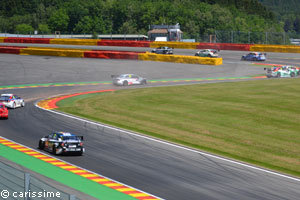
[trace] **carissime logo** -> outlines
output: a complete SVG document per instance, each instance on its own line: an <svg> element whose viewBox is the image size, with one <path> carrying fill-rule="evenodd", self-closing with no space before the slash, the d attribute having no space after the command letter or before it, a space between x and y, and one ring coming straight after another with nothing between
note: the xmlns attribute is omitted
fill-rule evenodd
<svg viewBox="0 0 300 200"><path fill-rule="evenodd" d="M1 198L6 199L10 198L8 197L19 198L36 198L34 197L41 198L60 198L61 196L60 192L48 192L44 190L44 191L37 192L29 190L28 192L10 192L7 190L2 190L0 193Z"/></svg>

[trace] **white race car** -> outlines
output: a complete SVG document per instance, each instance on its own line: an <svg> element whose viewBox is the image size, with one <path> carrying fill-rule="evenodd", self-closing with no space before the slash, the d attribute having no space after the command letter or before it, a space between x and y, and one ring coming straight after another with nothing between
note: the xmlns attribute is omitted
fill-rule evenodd
<svg viewBox="0 0 300 200"><path fill-rule="evenodd" d="M129 85L143 85L147 84L147 80L144 78L134 74L123 74L119 75L112 75L113 81L112 81L114 85L128 86Z"/></svg>
<svg viewBox="0 0 300 200"><path fill-rule="evenodd" d="M0 102L4 104L7 107L15 109L15 108L19 107L23 107L25 106L25 102L24 99L21 98L16 95L12 94L1 94L0 98Z"/></svg>

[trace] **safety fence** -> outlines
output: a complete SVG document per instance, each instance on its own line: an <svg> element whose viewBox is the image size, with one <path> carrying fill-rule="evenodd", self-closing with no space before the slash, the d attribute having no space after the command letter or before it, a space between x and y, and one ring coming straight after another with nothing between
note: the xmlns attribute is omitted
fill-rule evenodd
<svg viewBox="0 0 300 200"><path fill-rule="evenodd" d="M184 63L193 64L214 65L222 65L222 58L208 58L192 56L170 55L163 55L146 52L141 52L119 51L96 50L76 49L53 48L31 47L22 47L4 46L0 46L0 53L16 54L25 55L31 55L54 56L74 57L85 58L89 58L112 59L124 59L135 60L154 61L169 62Z"/></svg>
<svg viewBox="0 0 300 200"><path fill-rule="evenodd" d="M74 195L68 194L59 190L40 180L29 174L12 167L1 162L0 163L0 185L1 199L31 200L44 199L68 200L80 200Z"/></svg>
<svg viewBox="0 0 300 200"><path fill-rule="evenodd" d="M292 45L271 45L249 44L225 43L214 43L180 42L157 42L143 41L121 40L111 40L89 39L64 39L42 38L37 38L5 37L0 37L0 43L27 43L50 44L78 45L104 46L109 46L144 47L148 47L155 48L163 46L167 46L172 48L191 49L208 49L206 48L212 49L225 50L248 51L255 51L276 52L299 53L300 49L300 46Z"/></svg>

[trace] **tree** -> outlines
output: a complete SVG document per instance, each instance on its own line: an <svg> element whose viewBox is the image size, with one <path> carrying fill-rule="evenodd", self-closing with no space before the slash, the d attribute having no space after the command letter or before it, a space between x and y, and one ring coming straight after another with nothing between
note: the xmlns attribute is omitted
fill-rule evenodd
<svg viewBox="0 0 300 200"><path fill-rule="evenodd" d="M33 34L34 29L33 28L31 25L25 24L20 24L16 26L16 29L17 33L22 34Z"/></svg>
<svg viewBox="0 0 300 200"><path fill-rule="evenodd" d="M133 34L137 32L136 28L133 22L131 21L127 21L123 23L119 30L120 33L123 34Z"/></svg>
<svg viewBox="0 0 300 200"><path fill-rule="evenodd" d="M49 34L51 32L47 24L39 24L38 27L38 32L44 34Z"/></svg>
<svg viewBox="0 0 300 200"><path fill-rule="evenodd" d="M68 26L69 20L69 16L67 14L66 10L62 9L60 9L58 10L53 12L48 22L49 26L50 26L52 31L66 31Z"/></svg>

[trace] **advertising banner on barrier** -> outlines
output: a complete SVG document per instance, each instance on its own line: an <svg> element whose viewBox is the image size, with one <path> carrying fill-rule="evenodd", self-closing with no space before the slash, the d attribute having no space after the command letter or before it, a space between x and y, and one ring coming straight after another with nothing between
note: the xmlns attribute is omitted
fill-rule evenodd
<svg viewBox="0 0 300 200"><path fill-rule="evenodd" d="M201 43L197 45L197 49L209 49L224 50L228 50L245 51L249 51L250 49L250 45L248 44L241 44L225 43Z"/></svg>
<svg viewBox="0 0 300 200"><path fill-rule="evenodd" d="M28 47L21 47L5 46L0 46L0 53L15 54L20 54L20 49L26 48Z"/></svg>
<svg viewBox="0 0 300 200"><path fill-rule="evenodd" d="M123 59L138 60L138 54L140 53L135 52L131 52L113 51L85 51L84 53L84 57L87 58L94 58L111 59Z"/></svg>
<svg viewBox="0 0 300 200"><path fill-rule="evenodd" d="M98 41L101 41L97 39L51 39L50 42L50 44L58 44L75 45L87 45L96 46Z"/></svg>
<svg viewBox="0 0 300 200"><path fill-rule="evenodd" d="M102 41L98 41L97 45L100 46L119 46L136 47L150 47L150 43L152 42L148 41L141 41L125 40L100 40Z"/></svg>
<svg viewBox="0 0 300 200"><path fill-rule="evenodd" d="M16 38L11 37L9 38L5 38L3 42L6 43L32 43L45 44L49 44L50 39L48 38L30 38L14 37Z"/></svg>
<svg viewBox="0 0 300 200"><path fill-rule="evenodd" d="M166 46L172 48L190 49L196 49L198 43L188 42L154 42L150 43L150 45L151 48L156 48Z"/></svg>
<svg viewBox="0 0 300 200"><path fill-rule="evenodd" d="M83 50L79 50L61 49L56 49L38 48L28 48L24 49L21 49L20 52L21 55L35 55L52 56L56 56L73 57L82 57L84 56L84 52Z"/></svg>
<svg viewBox="0 0 300 200"><path fill-rule="evenodd" d="M290 45L252 45L250 48L251 51L255 51L268 52L273 52L290 53L300 53L300 46Z"/></svg>

